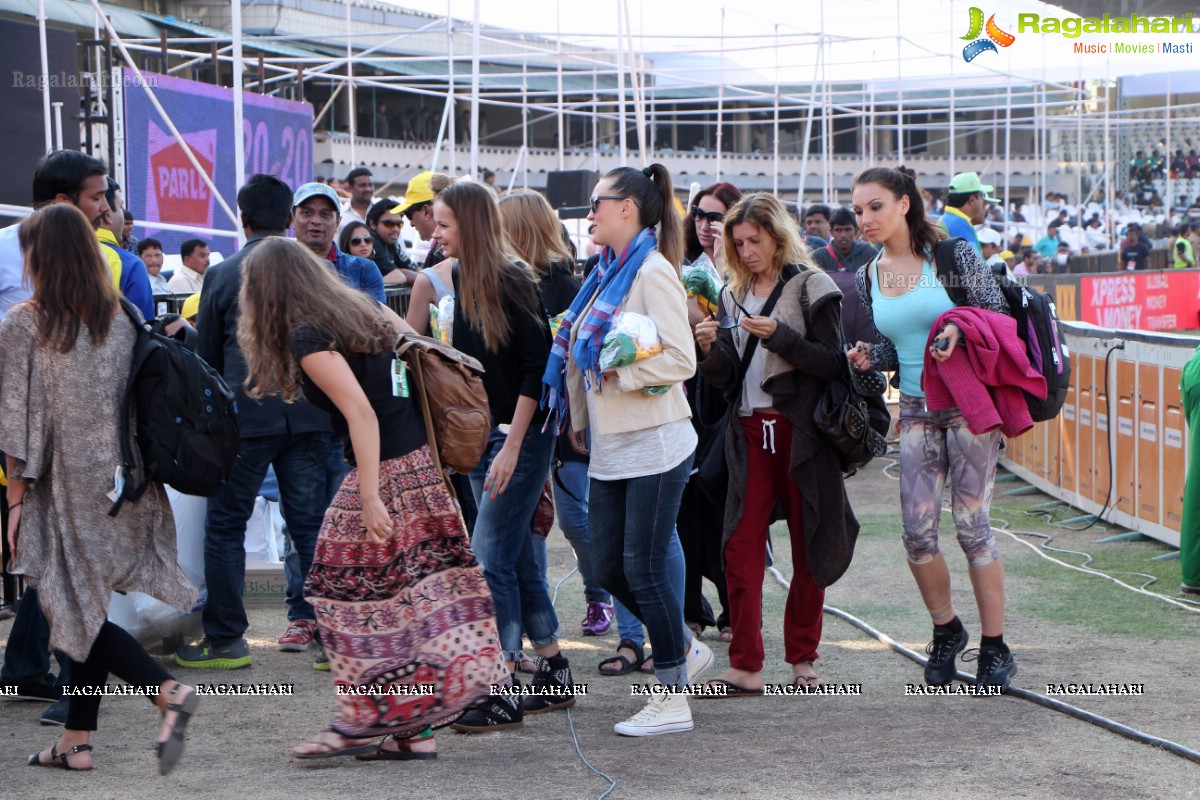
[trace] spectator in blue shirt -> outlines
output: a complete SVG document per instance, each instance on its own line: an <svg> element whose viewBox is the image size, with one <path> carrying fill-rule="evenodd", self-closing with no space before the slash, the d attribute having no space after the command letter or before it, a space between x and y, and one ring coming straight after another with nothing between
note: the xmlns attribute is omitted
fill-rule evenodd
<svg viewBox="0 0 1200 800"><path fill-rule="evenodd" d="M293 227L297 240L308 247L317 255L330 261L346 283L361 290L381 303L386 301L382 277L375 263L367 259L341 252L334 242L340 224L340 204L336 192L327 185L313 182L302 185L295 192L293 203Z"/></svg>
<svg viewBox="0 0 1200 800"><path fill-rule="evenodd" d="M1059 241L1056 224L1050 224L1047 229L1047 235L1041 238L1034 247L1034 248L1043 259L1051 259L1057 254Z"/></svg>

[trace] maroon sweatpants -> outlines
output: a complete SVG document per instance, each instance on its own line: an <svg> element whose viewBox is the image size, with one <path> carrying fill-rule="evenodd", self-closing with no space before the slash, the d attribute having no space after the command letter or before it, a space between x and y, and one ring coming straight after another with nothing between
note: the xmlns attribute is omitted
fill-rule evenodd
<svg viewBox="0 0 1200 800"><path fill-rule="evenodd" d="M729 596L733 637L729 650L730 666L736 669L754 672L762 671L764 661L764 650L761 631L763 585L769 524L773 509L779 501L786 511L792 550L793 572L784 615L785 660L792 664L818 659L817 650L821 636L824 593L813 580L805 556L802 494L788 475L792 430L792 424L780 414L757 414L739 419L747 443L748 471L742 518L724 548L726 580Z"/></svg>

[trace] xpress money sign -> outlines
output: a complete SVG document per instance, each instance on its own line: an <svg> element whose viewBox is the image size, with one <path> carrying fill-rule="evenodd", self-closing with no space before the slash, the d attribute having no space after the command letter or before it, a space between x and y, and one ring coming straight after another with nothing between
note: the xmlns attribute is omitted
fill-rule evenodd
<svg viewBox="0 0 1200 800"><path fill-rule="evenodd" d="M220 208L203 178L151 102L144 86L127 86L124 93L126 144L126 205L148 224L138 236L154 235L162 241L167 252L177 251L178 245L193 234L153 229L153 221L231 230L235 227ZM236 208L236 175L234 157L233 90L162 75L147 83L203 169L231 208ZM245 150L245 174L265 173L275 175L293 188L312 179L312 112L311 105L245 92L243 135ZM237 248L235 237L213 237L212 248L228 254Z"/></svg>

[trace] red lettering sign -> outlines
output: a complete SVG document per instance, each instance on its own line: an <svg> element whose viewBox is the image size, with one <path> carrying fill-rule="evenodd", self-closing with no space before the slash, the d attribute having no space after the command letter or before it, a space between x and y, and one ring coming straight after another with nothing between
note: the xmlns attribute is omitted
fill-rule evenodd
<svg viewBox="0 0 1200 800"><path fill-rule="evenodd" d="M1168 271L1117 275L1085 276L1081 278L1081 320L1106 328L1163 331L1193 329L1199 324L1197 314L1200 309L1200 273L1194 270Z"/></svg>

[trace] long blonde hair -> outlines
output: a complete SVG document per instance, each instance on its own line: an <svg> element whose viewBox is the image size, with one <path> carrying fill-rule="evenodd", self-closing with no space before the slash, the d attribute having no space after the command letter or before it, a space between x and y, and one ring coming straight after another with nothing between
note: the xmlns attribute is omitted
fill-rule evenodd
<svg viewBox="0 0 1200 800"><path fill-rule="evenodd" d="M397 336L374 299L344 283L328 262L323 262L307 248L294 240L273 236L254 246L241 263L240 311L237 340L246 360L248 373L243 386L249 396L256 399L275 394L282 395L285 402L292 402L302 395L302 371L291 350L291 334L301 324L310 323L331 337L331 343L348 354L378 354L394 345Z"/></svg>
<svg viewBox="0 0 1200 800"><path fill-rule="evenodd" d="M573 261L573 257L562 237L562 227L554 211L543 196L533 191L516 191L508 194L499 200L499 207L502 223L509 242L516 254L542 277L548 276L551 264Z"/></svg>
<svg viewBox="0 0 1200 800"><path fill-rule="evenodd" d="M496 353L508 345L512 332L510 313L515 311L541 317L541 310L535 307L512 309L511 304L524 302L524 298L537 298L536 284L530 271L521 267L504 233L495 194L490 188L476 182L460 181L449 186L437 197L454 215L459 234L458 243L459 286L455 312L481 335L488 350Z"/></svg>
<svg viewBox="0 0 1200 800"><path fill-rule="evenodd" d="M787 265L798 265L811 268L815 266L794 222L781 201L771 194L763 193L753 193L744 196L726 213L724 227L725 246L724 250L730 290L737 297L745 296L755 276L742 260L741 255L733 244L733 227L739 224L751 224L775 241L777 246L774 259L773 269L780 271Z"/></svg>

